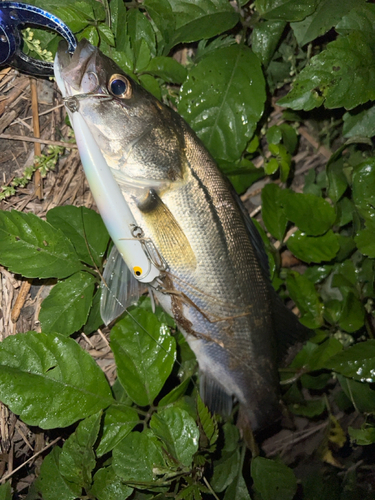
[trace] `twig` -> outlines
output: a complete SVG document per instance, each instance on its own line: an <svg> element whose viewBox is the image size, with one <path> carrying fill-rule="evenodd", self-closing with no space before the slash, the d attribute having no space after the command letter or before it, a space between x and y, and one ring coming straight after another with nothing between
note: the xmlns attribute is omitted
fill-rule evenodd
<svg viewBox="0 0 375 500"><path fill-rule="evenodd" d="M38 105L37 84L35 78L30 78L31 97L32 111L32 121L34 136L40 139L40 132L38 112ZM34 178L35 193L40 201L43 197L43 183L40 171L39 169L35 171ZM34 146L34 154L37 156L41 156L41 144L35 141Z"/></svg>
<svg viewBox="0 0 375 500"><path fill-rule="evenodd" d="M22 464L15 469L10 473L0 479L0 483L2 483L8 479L16 472L19 470L28 463L34 459L56 443L61 439L62 439L62 436L60 436L46 446L43 449L36 453Z"/></svg>
<svg viewBox="0 0 375 500"><path fill-rule="evenodd" d="M32 283L32 280L26 280L24 281L23 281L18 295L14 306L11 313L11 322L16 323L20 315L21 310L24 304Z"/></svg>
<svg viewBox="0 0 375 500"><path fill-rule="evenodd" d="M78 149L77 145L74 143L70 143L63 141L54 141L46 139L42 139L35 137L28 137L20 135L6 134L0 134L0 139L19 140L17 141L33 142L48 145L52 145L64 147L68 149Z"/></svg>

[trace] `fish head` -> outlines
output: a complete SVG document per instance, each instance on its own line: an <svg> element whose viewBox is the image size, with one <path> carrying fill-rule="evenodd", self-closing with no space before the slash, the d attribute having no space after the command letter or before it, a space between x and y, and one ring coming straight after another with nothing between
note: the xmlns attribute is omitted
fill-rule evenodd
<svg viewBox="0 0 375 500"><path fill-rule="evenodd" d="M74 54L70 55L63 41L59 47L55 61L55 76L70 113L79 113L84 119L109 166L118 173L119 178L144 188L154 188L160 190L183 176L183 149L180 119L171 109L161 103L121 69L117 64L84 39L79 42Z"/></svg>

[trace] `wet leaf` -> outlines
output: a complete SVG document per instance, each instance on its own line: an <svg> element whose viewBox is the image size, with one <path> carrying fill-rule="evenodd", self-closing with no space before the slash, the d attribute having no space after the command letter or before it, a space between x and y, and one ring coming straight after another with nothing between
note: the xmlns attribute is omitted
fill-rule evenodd
<svg viewBox="0 0 375 500"><path fill-rule="evenodd" d="M323 314L324 306L320 299L313 283L305 276L289 270L286 281L286 285L291 297L298 307L302 315L301 322L310 328L319 328L323 323Z"/></svg>
<svg viewBox="0 0 375 500"><path fill-rule="evenodd" d="M370 158L356 166L353 170L352 180L353 200L363 216L371 219L375 219L375 160L374 158Z"/></svg>
<svg viewBox="0 0 375 500"><path fill-rule="evenodd" d="M163 441L170 454L181 464L188 467L191 466L193 455L198 451L199 437L199 430L193 418L185 411L177 407L170 407L159 411L153 415L150 422L150 426L156 436Z"/></svg>
<svg viewBox="0 0 375 500"><path fill-rule="evenodd" d="M42 330L46 333L56 332L65 335L70 335L80 329L86 322L92 302L95 282L96 280L91 274L83 272L79 272L64 280L59 282L51 291L49 295L42 303L39 315Z"/></svg>
<svg viewBox="0 0 375 500"><path fill-rule="evenodd" d="M349 291L344 294L344 301L342 305L341 314L339 320L339 324L342 329L347 332L351 333L355 332L361 328L364 324L365 314L365 310L363 305L361 301L353 291Z"/></svg>
<svg viewBox="0 0 375 500"><path fill-rule="evenodd" d="M42 496L43 500L75 500L76 498L81 496L81 489L78 485L68 482L62 475L59 469L59 461L62 450L59 446L55 446L52 451L43 461L39 475L35 482L35 488Z"/></svg>
<svg viewBox="0 0 375 500"><path fill-rule="evenodd" d="M288 219L296 224L297 227L308 236L318 236L324 234L334 223L336 216L334 208L323 198L310 194L296 193L290 190L284 190L281 195L285 214Z"/></svg>
<svg viewBox="0 0 375 500"><path fill-rule="evenodd" d="M92 303L87 320L84 326L83 330L86 335L89 335L98 329L103 323L100 313L101 288L98 288L93 298Z"/></svg>
<svg viewBox="0 0 375 500"><path fill-rule="evenodd" d="M375 100L375 86L369 83L375 80L375 55L373 51L373 45L367 34L360 31L353 31L347 36L338 38L327 45L326 49L311 59L310 64L301 71L293 84L292 90L283 98L278 101L279 106L287 106L293 109L308 111L323 104L329 109L341 107L351 109L370 100Z"/></svg>
<svg viewBox="0 0 375 500"><path fill-rule="evenodd" d="M343 135L348 138L358 136L366 137L370 138L375 135L375 105L361 111L355 110L345 113L343 117L344 122L343 129Z"/></svg>
<svg viewBox="0 0 375 500"><path fill-rule="evenodd" d="M169 405L177 401L178 400L185 394L186 390L189 385L192 379L188 378L185 380L171 391L159 401L159 407L161 407Z"/></svg>
<svg viewBox="0 0 375 500"><path fill-rule="evenodd" d="M339 382L341 387L346 395L350 400L357 411L364 413L375 413L375 391L371 389L368 383L356 381L338 374L337 373L337 378Z"/></svg>
<svg viewBox="0 0 375 500"><path fill-rule="evenodd" d="M140 309L136 309L117 323L111 331L111 347L114 353L118 371L118 378L128 394L134 402L140 406L145 406L151 404L160 391L171 372L174 363L176 351L175 346L175 340L170 336L168 327L159 321L152 312Z"/></svg>
<svg viewBox="0 0 375 500"><path fill-rule="evenodd" d="M287 219L282 204L282 189L275 184L266 184L262 190L262 213L263 221L268 231L278 240L282 240L284 236L287 224Z"/></svg>
<svg viewBox="0 0 375 500"><path fill-rule="evenodd" d="M125 500L133 493L133 489L124 483L119 476L118 477L111 466L97 470L94 479L94 484L90 491L90 494L95 496L96 500Z"/></svg>
<svg viewBox="0 0 375 500"><path fill-rule="evenodd" d="M66 238L62 232L33 214L13 211L8 212L0 211L0 262L11 271L30 278L64 278L80 270L82 266L79 260L71 242Z"/></svg>
<svg viewBox="0 0 375 500"><path fill-rule="evenodd" d="M257 11L259 12L261 16L267 19L281 19L287 21L298 21L303 19L315 11L318 0L256 0L255 3Z"/></svg>
<svg viewBox="0 0 375 500"><path fill-rule="evenodd" d="M310 262L318 263L332 260L338 252L340 248L339 242L336 234L331 229L327 233L322 236L308 236L303 233L298 231L291 235L287 242L287 245L290 251L299 259L305 262L312 263Z"/></svg>
<svg viewBox="0 0 375 500"><path fill-rule="evenodd" d="M100 442L96 450L97 457L100 457L113 449L123 438L127 436L139 421L138 415L135 409L124 405L112 405L103 412L103 425Z"/></svg>
<svg viewBox="0 0 375 500"><path fill-rule="evenodd" d="M350 377L360 381L365 381L371 383L375 382L375 340L367 340L367 341L356 344L337 354L326 362L326 368L331 369L347 377Z"/></svg>
<svg viewBox="0 0 375 500"><path fill-rule="evenodd" d="M286 26L286 22L282 20L268 20L270 21L260 20L254 26L251 36L251 48L261 61L263 65L267 66L271 60L284 30Z"/></svg>
<svg viewBox="0 0 375 500"><path fill-rule="evenodd" d="M157 479L158 471L163 471L166 466L161 443L151 431L147 430L141 432L132 432L119 443L113 450L113 459L112 466L116 474L124 480L132 484L140 482L145 486L149 483L153 483Z"/></svg>
<svg viewBox="0 0 375 500"><path fill-rule="evenodd" d="M279 500L292 500L295 494L297 487L297 481L292 470L283 463L256 456L251 463L251 473L254 483L255 490L261 495L263 500L275 500L276 498Z"/></svg>
<svg viewBox="0 0 375 500"><path fill-rule="evenodd" d="M259 60L251 50L241 45L233 45L215 51L209 54L190 70L188 77L181 89L178 110L195 131L215 158L231 161L236 161L241 155L254 132L257 123L263 112L265 97L264 80Z"/></svg>
<svg viewBox="0 0 375 500"><path fill-rule="evenodd" d="M240 452L238 447L233 451L227 451L223 452L222 457L218 460L214 460L214 473L210 483L215 492L221 492L225 490L235 479L238 475L241 461Z"/></svg>
<svg viewBox="0 0 375 500"><path fill-rule="evenodd" d="M24 422L30 425L36 425L44 429L69 426L78 420L93 414L109 405L113 401L109 385L102 371L91 356L85 351L73 340L60 335L30 332L7 337L0 345L0 398L3 403L8 405L13 412L20 415Z"/></svg>
<svg viewBox="0 0 375 500"><path fill-rule="evenodd" d="M161 56L152 58L148 65L143 71L151 74L151 75L163 78L163 80L171 83L182 84L185 80L188 73L185 67L183 66L174 59L170 57Z"/></svg>

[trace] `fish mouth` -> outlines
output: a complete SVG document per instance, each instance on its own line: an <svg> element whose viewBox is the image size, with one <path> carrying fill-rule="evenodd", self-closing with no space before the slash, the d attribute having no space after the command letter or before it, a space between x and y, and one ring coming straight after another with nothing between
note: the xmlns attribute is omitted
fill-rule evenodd
<svg viewBox="0 0 375 500"><path fill-rule="evenodd" d="M99 91L100 85L98 74L100 73L97 48L92 45L86 40L82 39L78 44L76 49L72 55L68 51L68 44L64 41L60 42L56 55L54 65L55 76L59 87L62 92L64 97L80 94L91 94Z"/></svg>

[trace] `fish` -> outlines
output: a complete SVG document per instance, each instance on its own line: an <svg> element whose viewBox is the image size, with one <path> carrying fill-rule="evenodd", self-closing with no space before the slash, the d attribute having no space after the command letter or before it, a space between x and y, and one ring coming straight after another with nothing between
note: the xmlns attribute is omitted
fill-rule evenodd
<svg viewBox="0 0 375 500"><path fill-rule="evenodd" d="M238 196L196 134L178 113L155 98L98 49L83 38L72 56L63 45L59 48L55 62L55 74L71 118L79 118L95 141L96 157L101 155L119 189L120 198L125 201L134 219L132 235L158 271L147 284L151 294L167 313L171 315L196 356L199 367L199 384L201 397L211 411L228 417L232 411L234 401L239 403L239 419L244 430L248 426L254 433L272 424L280 417L280 399L278 363L290 345L309 336L309 332L279 298L271 283L268 260L261 237ZM114 248L106 278L116 282L116 294L133 296L132 292L119 290L121 283L136 280L142 269L136 266L129 270L122 257L120 241L133 239L114 232ZM106 299L103 314L110 321L113 317L113 301L110 294ZM116 207L105 217L110 225ZM80 149L81 156L88 154L87 147ZM108 212L105 202L100 213ZM129 303L129 297L117 300ZM146 284L139 281L140 288Z"/></svg>

